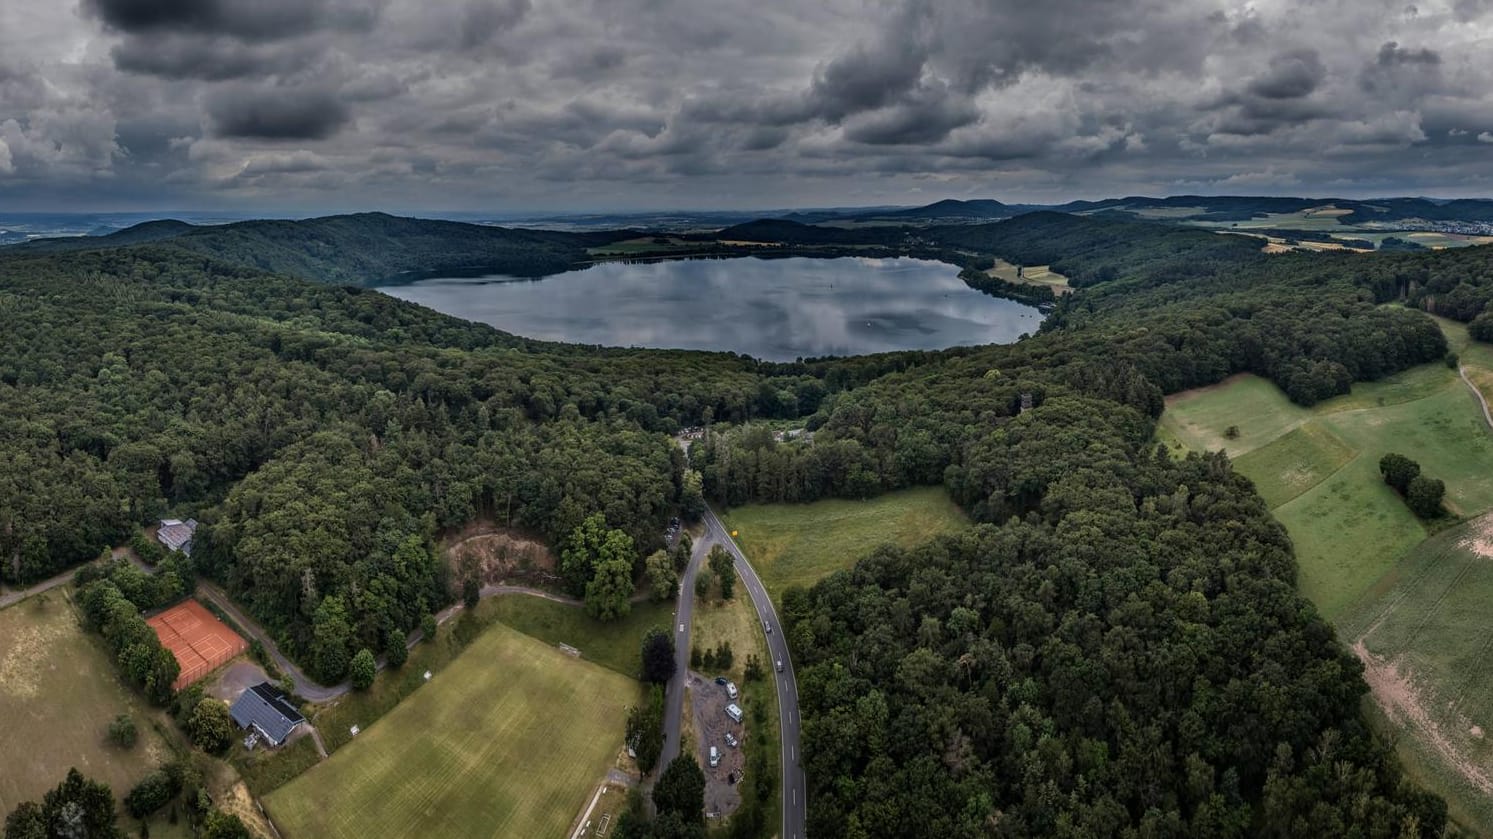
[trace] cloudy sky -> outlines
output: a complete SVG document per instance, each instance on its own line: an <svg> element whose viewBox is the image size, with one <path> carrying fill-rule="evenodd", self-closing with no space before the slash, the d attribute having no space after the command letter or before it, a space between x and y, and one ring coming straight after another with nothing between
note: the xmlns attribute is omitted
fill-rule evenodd
<svg viewBox="0 0 1493 839"><path fill-rule="evenodd" d="M718 0L6 0L0 3L0 206L5 209L550 210L816 206L921 202L949 196L1049 202L1125 194L1493 195L1493 0L753 0L747 3Z"/></svg>

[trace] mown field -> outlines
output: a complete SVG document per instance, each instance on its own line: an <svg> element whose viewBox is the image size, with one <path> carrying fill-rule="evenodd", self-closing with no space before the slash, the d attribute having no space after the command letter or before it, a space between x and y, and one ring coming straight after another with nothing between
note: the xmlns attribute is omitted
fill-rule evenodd
<svg viewBox="0 0 1493 839"><path fill-rule="evenodd" d="M641 641L649 630L655 627L669 629L674 602L634 602L628 616L612 622L597 621L579 607L524 595L503 595L490 599L496 619L521 632L552 644L566 644L580 650L583 659L594 662L631 678L636 678L641 671Z"/></svg>
<svg viewBox="0 0 1493 839"><path fill-rule="evenodd" d="M636 682L599 665L569 657L551 645L497 623L484 631L442 672L330 758L265 798L266 808L287 839L456 836L471 837L562 836L603 777L620 748L626 706L638 702L642 691Z"/></svg>
<svg viewBox="0 0 1493 839"><path fill-rule="evenodd" d="M120 799L146 774L173 756L168 744L152 726L153 711L118 680L114 664L103 649L83 632L73 609L59 588L0 610L0 753L0 813L8 813L21 801L38 799L61 781L71 766L88 776L108 784ZM132 750L125 751L106 743L106 727L117 715L128 713L135 719L140 738Z"/></svg>
<svg viewBox="0 0 1493 839"><path fill-rule="evenodd" d="M1056 294L1066 294L1072 290L1067 277L1050 269L1047 265L1018 267L1014 264L1002 259L996 259L994 266L986 271L986 275L1011 283L1050 286Z"/></svg>
<svg viewBox="0 0 1493 839"><path fill-rule="evenodd" d="M884 543L911 545L966 526L969 520L940 487L923 487L891 493L867 501L826 500L808 504L751 505L729 511L722 519L729 530L737 531L737 541L769 591L776 599L787 586L808 586L836 570L845 569Z"/></svg>

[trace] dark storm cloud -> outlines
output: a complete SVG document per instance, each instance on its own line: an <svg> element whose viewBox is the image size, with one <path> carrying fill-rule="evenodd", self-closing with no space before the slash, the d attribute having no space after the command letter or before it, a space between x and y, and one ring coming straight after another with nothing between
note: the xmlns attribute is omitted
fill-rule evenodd
<svg viewBox="0 0 1493 839"><path fill-rule="evenodd" d="M317 140L330 137L350 121L350 112L333 93L323 90L270 89L232 89L210 98L207 104L207 113L215 137L275 140Z"/></svg>
<svg viewBox="0 0 1493 839"><path fill-rule="evenodd" d="M1271 59L1269 69L1249 83L1247 91L1256 96L1271 100L1303 98L1313 93L1326 77L1326 68L1315 50L1298 50L1275 56Z"/></svg>
<svg viewBox="0 0 1493 839"><path fill-rule="evenodd" d="M1032 200L1112 193L1199 191L1493 191L1487 139L1493 140L1493 69L1482 48L1493 34L1493 0L1187 0L758 0L749 6L679 0L61 0L55 3L0 3L0 200L21 200L40 183L56 194L156 195L166 188L214 202L299 201L345 205L536 206L883 203L958 194Z"/></svg>
<svg viewBox="0 0 1493 839"><path fill-rule="evenodd" d="M335 0L84 0L84 7L113 29L132 34L167 32L187 32L230 36L251 40L267 40L295 36L323 26L358 28L367 26L376 14L377 7Z"/></svg>

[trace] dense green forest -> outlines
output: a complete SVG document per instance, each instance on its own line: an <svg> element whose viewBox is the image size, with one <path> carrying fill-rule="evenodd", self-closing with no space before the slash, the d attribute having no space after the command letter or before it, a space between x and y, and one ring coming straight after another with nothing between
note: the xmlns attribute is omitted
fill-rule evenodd
<svg viewBox="0 0 1493 839"><path fill-rule="evenodd" d="M0 579L29 582L94 557L157 516L194 514L202 523L194 565L229 588L319 679L341 679L354 650L379 648L453 597L432 546L442 532L486 515L560 544L592 514L631 537L641 557L653 552L681 494L684 459L670 438L683 425L730 423L696 449L707 496L721 503L867 496L908 485L942 483L981 525L966 536L878 556L784 600L786 628L799 658L812 829L815 835L1437 835L1446 816L1440 802L1412 788L1360 722L1361 671L1295 586L1290 545L1250 486L1219 456L1172 462L1149 445L1164 394L1248 370L1271 378L1304 405L1446 353L1445 340L1427 316L1389 303L1412 298L1425 276L1488 269L1483 250L1382 256L1262 255L1233 238L1153 225L1045 214L992 225L879 232L889 242L975 260L999 256L1036 264L1056 242L1084 288L1062 299L1038 335L1014 345L772 365L728 354L608 350L531 342L361 290L262 273L279 249L315 250L292 232L257 261L252 237L210 257L174 239L75 253L0 252L0 404ZM788 444L740 423L758 417L802 421L814 434Z"/></svg>

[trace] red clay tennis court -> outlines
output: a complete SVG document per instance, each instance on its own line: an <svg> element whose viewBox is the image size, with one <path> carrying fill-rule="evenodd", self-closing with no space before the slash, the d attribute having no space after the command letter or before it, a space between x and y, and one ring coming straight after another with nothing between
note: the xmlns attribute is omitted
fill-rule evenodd
<svg viewBox="0 0 1493 839"><path fill-rule="evenodd" d="M154 629L162 644L174 654L180 666L180 673L173 685L173 690L178 690L198 680L248 648L247 642L195 600L188 600L148 619L147 623Z"/></svg>

